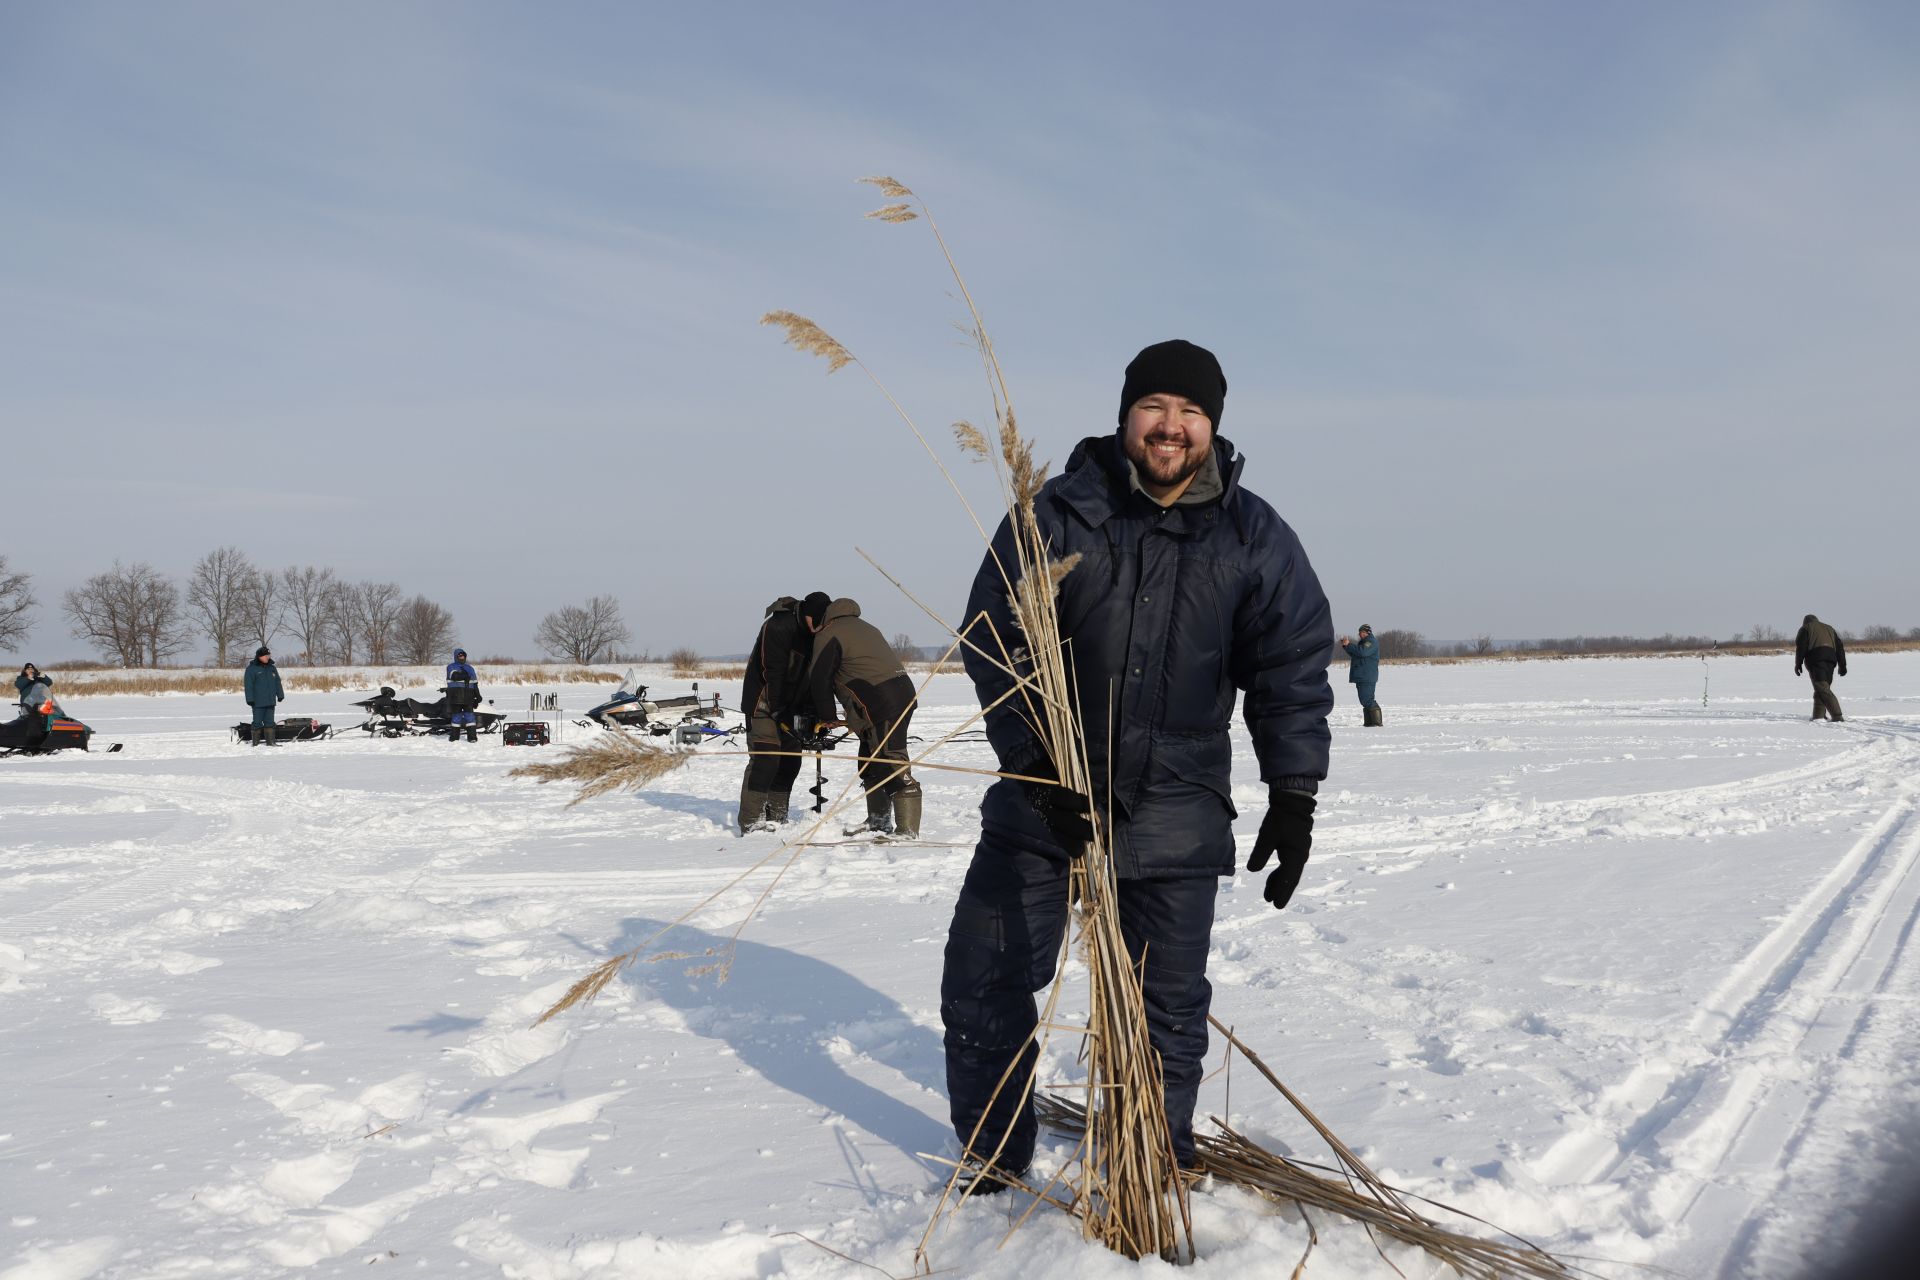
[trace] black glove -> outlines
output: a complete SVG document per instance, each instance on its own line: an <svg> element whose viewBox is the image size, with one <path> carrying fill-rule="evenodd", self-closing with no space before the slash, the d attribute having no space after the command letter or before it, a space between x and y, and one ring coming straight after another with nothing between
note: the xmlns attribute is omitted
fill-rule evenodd
<svg viewBox="0 0 1920 1280"><path fill-rule="evenodd" d="M1804 674L1802 667L1797 665L1795 668L1794 673L1797 678Z"/></svg>
<svg viewBox="0 0 1920 1280"><path fill-rule="evenodd" d="M1081 857L1094 835L1089 798L1054 781L1023 781L1021 785L1027 801L1057 842L1074 858ZM1057 778L1057 771L1049 761L1042 757L1021 767L1007 771L1039 778Z"/></svg>
<svg viewBox="0 0 1920 1280"><path fill-rule="evenodd" d="M1298 885L1309 857L1316 797L1301 792L1271 788L1269 808L1261 824L1247 867L1248 872L1258 872L1266 866L1269 858L1278 853L1279 863L1266 880L1263 895L1277 909L1285 908Z"/></svg>

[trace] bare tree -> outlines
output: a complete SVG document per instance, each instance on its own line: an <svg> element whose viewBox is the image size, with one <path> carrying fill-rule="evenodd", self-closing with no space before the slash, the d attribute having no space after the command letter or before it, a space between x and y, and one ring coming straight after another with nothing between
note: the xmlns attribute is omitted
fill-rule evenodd
<svg viewBox="0 0 1920 1280"><path fill-rule="evenodd" d="M303 662L318 664L333 648L335 625L342 606L341 597L343 587L330 567L289 567L279 575L277 587L287 625L304 650ZM351 662L350 649L346 661Z"/></svg>
<svg viewBox="0 0 1920 1280"><path fill-rule="evenodd" d="M1888 643L1900 641L1900 633L1897 628L1886 624L1873 624L1866 627L1862 632L1860 638L1865 643Z"/></svg>
<svg viewBox="0 0 1920 1280"><path fill-rule="evenodd" d="M0 555L0 649L10 648L23 643L29 630L32 610L37 602L30 589L31 574L9 572L7 557Z"/></svg>
<svg viewBox="0 0 1920 1280"><path fill-rule="evenodd" d="M1751 631L1751 642L1755 645L1781 643L1785 638L1776 627L1762 623L1754 626Z"/></svg>
<svg viewBox="0 0 1920 1280"><path fill-rule="evenodd" d="M192 637L177 586L146 562L124 567L117 560L110 570L95 576L64 595L63 610L71 625L71 635L91 642L101 653L129 667L155 666L187 649Z"/></svg>
<svg viewBox="0 0 1920 1280"><path fill-rule="evenodd" d="M350 588L346 596L346 613L355 636L364 647L365 661L382 665L390 660L389 654L403 602L400 586L393 583L362 582Z"/></svg>
<svg viewBox="0 0 1920 1280"><path fill-rule="evenodd" d="M1389 629L1376 633L1379 656L1386 659L1402 659L1426 656L1430 650L1422 634L1417 631L1401 629Z"/></svg>
<svg viewBox="0 0 1920 1280"><path fill-rule="evenodd" d="M890 642L890 647L897 658L903 663L918 661L921 656L920 648L906 632L894 634Z"/></svg>
<svg viewBox="0 0 1920 1280"><path fill-rule="evenodd" d="M237 547L225 546L208 553L196 563L189 577L185 598L189 614L200 633L213 642L216 665L229 665L234 644L245 632L243 600L257 590L262 576L245 554Z"/></svg>
<svg viewBox="0 0 1920 1280"><path fill-rule="evenodd" d="M453 644L454 619L446 609L422 595L417 595L399 607L393 630L392 642L400 662L412 665L425 665L444 657Z"/></svg>
<svg viewBox="0 0 1920 1280"><path fill-rule="evenodd" d="M1495 649L1494 642L1490 635L1483 635L1475 636L1468 644L1472 653L1477 656L1486 656L1492 654Z"/></svg>
<svg viewBox="0 0 1920 1280"><path fill-rule="evenodd" d="M610 661L617 646L631 641L631 633L622 618L619 604L612 596L594 596L583 606L565 606L546 615L539 623L534 634L535 643L550 656L584 664L600 659Z"/></svg>

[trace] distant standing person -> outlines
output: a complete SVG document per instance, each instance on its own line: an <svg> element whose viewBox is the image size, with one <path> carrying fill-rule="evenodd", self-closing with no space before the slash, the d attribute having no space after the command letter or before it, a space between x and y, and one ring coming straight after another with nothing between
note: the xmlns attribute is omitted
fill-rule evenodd
<svg viewBox="0 0 1920 1280"><path fill-rule="evenodd" d="M861 618L858 604L850 598L831 599L817 591L802 601L801 615L813 637L807 696L816 715L829 715L837 694L846 720L860 742L860 778L867 791L867 821L854 831L889 833L908 839L918 837L922 813L922 789L906 768L908 731L917 691L900 660L879 630Z"/></svg>
<svg viewBox="0 0 1920 1280"><path fill-rule="evenodd" d="M768 829L788 821L792 788L801 767L800 744L792 721L806 703L805 678L811 647L811 633L800 617L801 600L783 595L770 604L748 657L742 692L741 710L748 720L748 761L742 783L738 821L740 833Z"/></svg>
<svg viewBox="0 0 1920 1280"><path fill-rule="evenodd" d="M251 745L257 746L264 742L270 746L277 746L275 715L276 705L285 699L281 678L268 647L262 644L257 650L245 673L244 690L247 701L252 710Z"/></svg>
<svg viewBox="0 0 1920 1280"><path fill-rule="evenodd" d="M462 648L455 648L452 661L446 668L446 699L450 717L449 741L458 741L463 726L468 742L477 742L477 717L475 713L480 702L476 671L467 661L467 652Z"/></svg>
<svg viewBox="0 0 1920 1280"><path fill-rule="evenodd" d="M43 675L34 663L29 662L24 664L21 672L14 681L20 702L24 707L28 692L36 683L50 688L52 682L51 677Z"/></svg>
<svg viewBox="0 0 1920 1280"><path fill-rule="evenodd" d="M1844 720L1841 705L1830 685L1836 673L1842 677L1848 675L1843 641L1835 628L1808 613L1796 636L1795 675L1809 674L1812 682L1814 703L1811 719L1816 721L1830 717L1835 723Z"/></svg>
<svg viewBox="0 0 1920 1280"><path fill-rule="evenodd" d="M1384 713L1375 700L1375 690L1378 679L1379 659L1378 644L1370 625L1364 624L1359 629L1357 638L1342 636L1339 642L1350 659L1349 682L1355 685L1366 727L1384 727Z"/></svg>

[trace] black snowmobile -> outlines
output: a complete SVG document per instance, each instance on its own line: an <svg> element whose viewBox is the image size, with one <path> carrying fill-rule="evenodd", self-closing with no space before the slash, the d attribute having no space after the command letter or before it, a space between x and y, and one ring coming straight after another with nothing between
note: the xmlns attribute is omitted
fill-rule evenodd
<svg viewBox="0 0 1920 1280"><path fill-rule="evenodd" d="M447 689L441 688L442 697L432 702L397 696L392 687L382 686L378 694L350 705L365 709L369 717L359 727L369 734L391 738L413 735L444 736L450 728L452 712L448 706ZM474 715L479 733L498 732L505 714L475 708Z"/></svg>
<svg viewBox="0 0 1920 1280"><path fill-rule="evenodd" d="M656 699L649 698L648 686L638 683L634 671L630 668L620 687L610 699L588 710L587 718L603 727L642 730L656 736L665 736L684 726L693 733L681 737L703 737L717 732L712 726L726 714L719 704L718 693L703 701L699 694L697 681L692 694Z"/></svg>
<svg viewBox="0 0 1920 1280"><path fill-rule="evenodd" d="M32 684L18 704L19 715L9 723L0 726L0 756L46 754L69 749L88 750L93 731L89 726L68 716L62 711L46 684ZM115 743L108 750L119 751L122 744Z"/></svg>

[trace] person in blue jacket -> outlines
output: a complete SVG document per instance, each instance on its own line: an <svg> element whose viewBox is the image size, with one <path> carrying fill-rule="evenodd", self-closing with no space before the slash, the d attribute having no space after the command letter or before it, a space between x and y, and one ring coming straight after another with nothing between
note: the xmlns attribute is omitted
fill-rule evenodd
<svg viewBox="0 0 1920 1280"><path fill-rule="evenodd" d="M1350 659L1348 681L1356 686L1356 693L1363 710L1363 719L1365 727L1384 727L1384 714L1374 697L1378 679L1379 659L1378 644L1370 625L1363 624L1354 638L1343 636L1338 641Z"/></svg>
<svg viewBox="0 0 1920 1280"><path fill-rule="evenodd" d="M251 732L251 745L257 746L263 743L277 747L275 713L276 705L285 699L281 678L267 646L261 645L246 669L243 685L246 699L252 711Z"/></svg>
<svg viewBox="0 0 1920 1280"><path fill-rule="evenodd" d="M475 670L467 661L467 653L462 647L454 651L452 662L447 666L445 694L450 715L449 741L458 741L463 727L468 742L477 742L477 709L481 699Z"/></svg>
<svg viewBox="0 0 1920 1280"><path fill-rule="evenodd" d="M1150 1040L1161 1057L1172 1151L1184 1168L1197 1163L1191 1124L1208 1040L1207 961L1219 879L1236 870L1230 722L1239 700L1269 799L1246 868L1259 873L1278 854L1261 895L1277 909L1288 903L1309 860L1317 787L1328 771L1333 630L1328 602L1298 537L1269 504L1240 485L1245 459L1217 433L1227 382L1212 352L1179 339L1146 348L1127 366L1115 434L1085 438L1033 502L1041 536L1056 561L1079 558L1057 587L1061 638L1068 644L1095 794L1069 791L1036 734L1010 673L969 646L964 653L1001 771L1043 781L1001 780L988 787L981 808L982 831L955 908L946 945L941 991L951 1115L974 1194L993 1191L1028 1168L1038 1128L1027 1080L1035 1062L1036 993L1052 981L1068 919L1069 868L1092 834L1093 813L1109 831L1123 935L1141 974ZM999 642L981 625L968 633L981 650L1025 661L1000 565L1017 566L1012 525L1003 521L974 581L964 617L990 617Z"/></svg>

